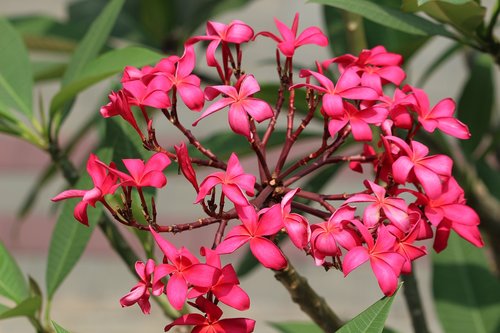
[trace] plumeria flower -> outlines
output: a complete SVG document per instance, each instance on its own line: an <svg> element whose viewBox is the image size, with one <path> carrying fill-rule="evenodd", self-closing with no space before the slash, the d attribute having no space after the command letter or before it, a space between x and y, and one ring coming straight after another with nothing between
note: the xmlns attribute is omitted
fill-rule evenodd
<svg viewBox="0 0 500 333"><path fill-rule="evenodd" d="M280 204L280 216L276 218L282 219L284 227L290 238L292 242L297 248L302 249L306 248L310 240L311 234L309 223L305 217L299 214L291 212L291 207L294 195L301 190L297 188L285 194Z"/></svg>
<svg viewBox="0 0 500 333"><path fill-rule="evenodd" d="M149 300L150 294L150 289L152 286L152 276L155 268L155 264L152 259L148 259L146 264L140 261L136 261L135 268L136 272L141 279L130 291L129 293L124 296L120 299L120 303L122 307L127 307L137 303L141 309L144 314L149 314L151 307Z"/></svg>
<svg viewBox="0 0 500 333"><path fill-rule="evenodd" d="M216 172L206 177L200 185L199 191L195 203L201 202L210 192L216 185L220 184L222 188L222 193L228 198L237 206L245 206L249 205L249 201L244 194L244 190L248 196L254 196L254 186L257 178L254 175L245 173L240 163L236 154L232 153L227 164L227 168L225 172Z"/></svg>
<svg viewBox="0 0 500 333"><path fill-rule="evenodd" d="M107 105L101 107L100 110L101 115L105 118L107 118L119 115L133 127L140 136L142 141L144 140L144 136L142 132L139 128L134 116L129 105L128 98L124 90L123 89L116 92L111 92L108 97L110 101Z"/></svg>
<svg viewBox="0 0 500 333"><path fill-rule="evenodd" d="M325 261L325 257L330 256L335 257L343 255L339 246L339 245L348 250L357 246L361 245L361 241L355 231L349 225L350 221L354 219L355 208L344 206L336 210L327 221L312 225L311 248L316 265L321 266Z"/></svg>
<svg viewBox="0 0 500 333"><path fill-rule="evenodd" d="M173 326L185 325L194 326L192 332L199 333L250 333L254 331L255 321L247 318L233 318L221 319L223 312L219 307L200 295L196 300L196 304L191 304L206 314L204 315L194 313L186 314L177 319L173 322L165 327L165 331L169 331Z"/></svg>
<svg viewBox="0 0 500 333"><path fill-rule="evenodd" d="M328 45L328 39L318 27L307 27L297 38L299 19L299 15L297 12L296 14L291 28L289 28L282 22L275 18L276 25L281 35L281 38L270 32L261 32L256 35L261 35L269 37L278 42L278 48L285 56L289 58L293 57L295 51L298 47L309 44L315 44L323 47Z"/></svg>
<svg viewBox="0 0 500 333"><path fill-rule="evenodd" d="M418 120L425 130L432 133L437 128L441 130L442 132L460 139L469 139L471 135L467 126L453 116L456 107L455 103L451 98L447 98L440 101L431 109L427 94L422 90L414 87L410 87L411 91L412 91L416 101L415 109L418 115Z"/></svg>
<svg viewBox="0 0 500 333"><path fill-rule="evenodd" d="M343 101L343 113L331 115L328 124L328 129L331 136L334 137L345 125L350 124L353 136L356 141L372 141L372 131L369 124L381 124L387 117L387 111L382 108L369 108L360 110L350 103Z"/></svg>
<svg viewBox="0 0 500 333"><path fill-rule="evenodd" d="M206 31L206 36L196 36L191 38L186 42L186 46L205 40L210 41L206 51L206 56L207 66L216 67L221 77L225 77L220 65L216 59L215 52L218 47L221 43L226 45L229 43L238 45L250 41L254 35L254 31L250 26L239 20L234 20L227 25L222 23L211 21L207 22Z"/></svg>
<svg viewBox="0 0 500 333"><path fill-rule="evenodd" d="M176 152L178 165L181 171L185 177L193 186L197 192L199 191L198 180L197 182L196 174L192 166L187 147L184 142L179 145L174 146Z"/></svg>
<svg viewBox="0 0 500 333"><path fill-rule="evenodd" d="M196 126L200 120L217 111L229 106L228 118L231 129L235 132L250 138L250 123L248 117L249 115L258 122L261 122L272 117L275 114L269 104L262 100L252 97L252 95L261 90L255 78L251 75L244 75L239 78L234 87L225 85L206 87L205 93L208 100L212 100L221 93L226 96L214 103L204 111L202 115L192 125Z"/></svg>
<svg viewBox="0 0 500 333"><path fill-rule="evenodd" d="M392 165L392 172L395 181L401 184L405 184L410 179L412 174L416 177L429 197L435 198L441 195L442 190L441 179L446 179L450 177L453 163L452 159L447 156L440 154L438 155L428 156L429 150L426 146L416 141L411 141L411 147L403 140L394 136L386 136L386 139L395 143L400 147L405 155L400 156Z"/></svg>
<svg viewBox="0 0 500 333"><path fill-rule="evenodd" d="M204 94L200 87L201 82L198 76L191 74L195 66L195 55L193 45L185 47L184 55L177 61L176 66L175 73L171 74L166 71L166 77L170 80L172 85L175 86L183 101L188 108L195 111L199 111L203 108L204 102Z"/></svg>
<svg viewBox="0 0 500 333"><path fill-rule="evenodd" d="M129 103L138 106L142 108L147 106L160 109L171 107L171 102L168 93L172 86L171 82L164 75L155 75L146 85L143 80L134 80L123 83L123 87L129 96Z"/></svg>
<svg viewBox="0 0 500 333"><path fill-rule="evenodd" d="M221 273L219 278L215 284L209 287L203 287L195 286L188 292L188 298L195 298L210 292L221 302L238 310L242 311L247 310L250 306L250 300L247 294L239 285L240 284L236 273L232 265L228 264L222 267L219 254L216 251L202 247L201 254L206 257L206 263L221 270Z"/></svg>
<svg viewBox="0 0 500 333"><path fill-rule="evenodd" d="M217 253L222 254L232 253L246 243L249 242L251 252L263 266L276 270L280 270L287 267L287 261L283 254L276 244L267 238L267 236L274 236L283 226L282 221L275 218L279 211L280 207L276 205L268 209L264 209L257 214L252 204L244 207L236 206L237 212L242 224L235 227L228 233L223 242L218 245L216 249Z"/></svg>
<svg viewBox="0 0 500 333"><path fill-rule="evenodd" d="M376 100L379 98L379 94L374 90L372 88L359 86L360 79L354 70L347 70L339 77L336 84L335 84L327 77L320 73L309 70L302 70L300 73L300 77L307 77L312 76L319 82L321 86L315 85L308 83L302 83L292 86L290 89L305 86L324 94L322 98L322 110L329 116L339 116L343 115L344 111L343 99L364 100Z"/></svg>
<svg viewBox="0 0 500 333"><path fill-rule="evenodd" d="M381 216L380 211L382 211L389 220L399 228L404 231L408 230L410 226L406 203L402 198L386 197L386 192L385 188L370 181L366 180L365 185L373 192L373 196L371 195L362 193L353 195L344 202L344 205L355 202L373 202L365 208L363 216L363 221L366 226L370 228L376 226L379 222Z"/></svg>
<svg viewBox="0 0 500 333"><path fill-rule="evenodd" d="M387 226L388 231L396 237L396 240L394 248L395 252L400 254L406 259L402 267L402 273L407 274L411 273L412 268L411 263L415 260L427 254L426 247L414 245L415 242L418 238L421 223L425 223L418 215L417 221L409 232L405 233L398 228L392 225ZM415 214L419 215L418 213Z"/></svg>
<svg viewBox="0 0 500 333"><path fill-rule="evenodd" d="M57 201L73 198L81 197L82 201L75 206L74 213L75 219L88 227L88 221L87 208L90 204L93 208L98 201L104 201L104 197L108 194L113 194L120 185L117 183L118 177L111 173L107 173L107 168L114 168L114 163L111 163L109 167L100 161L96 155L90 154L87 164L87 173L91 176L94 186L91 190L83 190L73 189L64 191L50 200Z"/></svg>
<svg viewBox="0 0 500 333"><path fill-rule="evenodd" d="M450 177L443 185L441 195L435 198L423 198L420 195L420 203L425 205L425 215L436 228L436 235L434 243L434 248L436 252L440 252L446 248L450 232L454 230L457 234L477 247L482 247L484 243L478 228L480 222L479 217L473 209L465 204L464 194L463 190L458 184L454 178Z"/></svg>
<svg viewBox="0 0 500 333"><path fill-rule="evenodd" d="M390 234L385 226L381 225L378 229L377 238L375 242L367 227L355 220L352 220L365 240L367 247L359 246L350 249L344 257L342 266L344 275L345 276L365 262L369 261L381 289L386 296L390 296L396 291L398 284L398 278L401 272L402 267L405 262L405 258L400 254L395 251L396 238Z"/></svg>
<svg viewBox="0 0 500 333"><path fill-rule="evenodd" d="M363 50L358 57L348 54L328 60L322 63L326 69L330 63L334 62L339 64L339 69L342 74L347 68L355 70L361 74L361 83L363 86L370 87L382 95L382 85L389 81L398 87L406 77L404 70L400 66L402 63L402 56L398 54L387 52L383 46L377 46L370 50Z"/></svg>
<svg viewBox="0 0 500 333"><path fill-rule="evenodd" d="M178 310L182 309L187 297L188 289L191 286L196 286L204 288L210 288L217 283L221 273L219 269L210 265L200 263L198 259L185 248L176 249L170 242L163 238L150 227L153 237L163 253L167 261L162 264L156 266L154 273L153 287L153 294L158 297L163 291L163 282L161 281L164 277L169 276L168 282L166 288L167 298L174 308Z"/></svg>
<svg viewBox="0 0 500 333"><path fill-rule="evenodd" d="M151 186L150 187L160 188L166 185L167 180L162 171L170 164L170 160L165 153L155 153L145 164L143 160L137 159L124 159L122 160L126 168L130 174L122 172L113 167L108 167L109 172L121 178L121 186L130 186L139 188Z"/></svg>

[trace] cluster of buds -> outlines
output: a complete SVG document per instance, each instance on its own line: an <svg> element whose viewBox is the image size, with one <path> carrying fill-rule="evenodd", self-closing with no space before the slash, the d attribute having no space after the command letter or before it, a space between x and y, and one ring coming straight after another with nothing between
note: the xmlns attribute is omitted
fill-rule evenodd
<svg viewBox="0 0 500 333"><path fill-rule="evenodd" d="M151 233L164 256L163 263L138 262L135 269L141 280L120 301L123 307L138 303L144 313L150 313L150 296L160 297L164 293L172 306L180 311L187 303L204 314L185 314L165 327L167 331L177 325L193 325L193 332L222 332L245 333L254 331L255 321L243 318L223 319L219 302L239 310L247 310L250 305L249 297L239 286L239 281L232 264L221 265L221 256L231 253L248 243L251 252L263 266L276 271L286 269L288 262L275 238L284 233L295 246L311 257L316 265L341 270L345 276L368 260L382 292L390 296L396 291L399 275L411 273L412 261L426 254L428 250L417 241L434 238L434 249L438 252L445 248L451 230L476 246L482 246L478 215L465 203L464 192L452 175L452 159L444 155L429 155L429 148L414 138L420 131L433 132L437 130L462 140L470 137L468 127L454 117L455 103L450 99L444 99L432 107L424 90L403 84L406 75L402 68L402 57L379 46L363 51L357 56L348 54L316 63L316 69L303 69L298 72L302 82L294 82L293 58L297 48L310 44L326 47L328 40L318 27L309 27L298 35L298 14L290 27L275 19L281 37L269 32L254 33L251 27L238 20L227 25L211 21L207 24L206 35L189 38L182 57L171 56L150 67L125 69L122 79L123 89L109 94L110 103L100 109L104 117L120 116L134 128L146 149L156 153L146 162L138 159L126 159L122 161L128 173L118 170L114 163L107 165L91 154L86 167L94 182L94 188L87 190L68 190L55 197L54 201L74 197L83 197L75 209L75 219L87 225L86 207L101 202L119 223ZM202 113L192 126L216 112L228 111L228 123L233 132L246 138L256 157L258 176L245 172L235 151L226 163L211 151L182 123L177 111L178 95L188 109ZM182 173L198 193L193 203L201 205L206 216L188 224L162 225L157 222L154 199L148 205L142 191L142 187L162 188L167 182L163 171L172 160L176 161ZM277 41L276 58L280 85L274 106L253 96L261 90L257 79L242 69L243 44L253 44L259 35ZM347 163L352 171L363 173L366 177L361 192L325 194L307 191L294 186L302 178L339 163ZM204 264L185 247L178 249L159 234L181 232L218 223L212 246L200 246L200 253L206 259ZM175 152L161 146L156 138L151 109L158 109L203 157L191 157L184 142L175 147ZM291 149L309 124L320 119L324 130L315 148L299 158L290 155ZM201 79L193 73L196 64L195 43L209 41L205 56L207 65L214 70L222 84L200 88ZM286 132L277 162L267 158L268 143L282 114L286 114ZM132 212L132 193L138 192L147 225L136 221ZM351 155L339 155L340 150L349 140L360 143L361 152ZM116 208L105 199L119 188L123 191L123 204ZM200 184L197 179L195 167L216 168ZM306 101L298 100L295 91L306 90ZM296 111L296 103L307 104L304 114ZM256 122L265 124L263 132L258 132ZM334 81L326 73L337 73ZM213 104L204 109L206 100ZM393 90L392 97L385 94Z"/></svg>

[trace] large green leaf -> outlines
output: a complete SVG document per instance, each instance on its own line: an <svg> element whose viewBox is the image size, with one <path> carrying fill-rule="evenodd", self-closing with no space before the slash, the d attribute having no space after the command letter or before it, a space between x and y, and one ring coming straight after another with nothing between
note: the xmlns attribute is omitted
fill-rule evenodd
<svg viewBox="0 0 500 333"><path fill-rule="evenodd" d="M368 49L378 45L384 45L388 51L403 55L406 61L428 40L428 36L422 36L410 34L397 30L388 27L365 19L363 19L364 31ZM330 46L336 56L353 52L348 47L347 33L346 25L342 14L343 10L329 6L323 6L326 28L330 41ZM371 0L371 2L375 2L380 5L384 5L393 8L397 8L400 4L400 0L381 0L379 1Z"/></svg>
<svg viewBox="0 0 500 333"><path fill-rule="evenodd" d="M15 260L6 249L2 242L0 242L0 295L4 296L18 303L27 298L29 294L28 286L22 272L21 271Z"/></svg>
<svg viewBox="0 0 500 333"><path fill-rule="evenodd" d="M499 332L500 326L500 281L490 272L487 260L482 249L479 249L452 233L449 238L447 250L433 256L433 289L437 313L445 332L454 333L468 332L483 333L492 333Z"/></svg>
<svg viewBox="0 0 500 333"><path fill-rule="evenodd" d="M441 22L452 25L455 28L465 34L469 35L473 35L478 26L482 23L487 9L474 0L467 0L469 1L459 0L455 1L451 0L403 0L403 9L409 11L423 11L428 15Z"/></svg>
<svg viewBox="0 0 500 333"><path fill-rule="evenodd" d="M2 53L0 60L0 100L5 104L14 109L23 113L30 118L32 117L32 95L33 77L27 51L20 36L7 20L0 18L0 49Z"/></svg>
<svg viewBox="0 0 500 333"><path fill-rule="evenodd" d="M313 2L338 8L349 11L362 16L367 19L385 26L411 34L425 36L441 35L446 37L453 38L453 35L446 30L443 26L432 22L416 15L409 13L405 13L395 9L365 0L310 0Z"/></svg>
<svg viewBox="0 0 500 333"><path fill-rule="evenodd" d="M46 273L46 286L48 299L52 299L56 291L75 265L81 256L88 242L98 220L103 212L99 203L96 208L88 207L88 211L89 227L83 225L74 219L73 214L75 206L80 199L78 198L65 201L52 234L47 262ZM79 179L74 188L81 189L89 189L93 187L92 179L86 174ZM108 147L104 147L99 150L97 154L102 161L107 161L111 158L112 150Z"/></svg>
<svg viewBox="0 0 500 333"><path fill-rule="evenodd" d="M127 66L132 66L139 67L159 61L164 55L141 47L128 47L126 48L109 51L86 65L79 75L73 79L70 83L62 88L53 98L51 104L51 109L56 110L63 106L66 102L74 98L80 92L92 85L111 76L121 72Z"/></svg>
<svg viewBox="0 0 500 333"><path fill-rule="evenodd" d="M57 322L52 321L52 324L54 328L56 333L71 333L65 329L56 323Z"/></svg>
<svg viewBox="0 0 500 333"><path fill-rule="evenodd" d="M476 148L483 138L489 131L491 124L492 116L495 104L495 91L493 75L495 64L489 55L481 54L475 57L469 72L469 76L462 90L458 104L458 118L469 126L470 131L472 135L469 140L461 140L462 147L470 154Z"/></svg>
<svg viewBox="0 0 500 333"><path fill-rule="evenodd" d="M0 320L14 317L25 316L30 317L34 316L36 312L40 310L42 304L42 300L40 296L35 296L26 299L21 302L15 307L7 310L0 313Z"/></svg>
<svg viewBox="0 0 500 333"><path fill-rule="evenodd" d="M124 3L124 0L111 0L96 20L92 23L83 39L78 45L70 60L62 81L63 87L72 82L82 74L86 65L96 57L104 45L108 38L112 28ZM55 128L58 129L61 124L69 113L72 103L67 104L62 108L54 106L54 98L51 102L50 113L55 119L56 124Z"/></svg>
<svg viewBox="0 0 500 333"><path fill-rule="evenodd" d="M283 322L279 323L275 322L271 322L270 325L275 328L282 333L305 333L303 332L312 333L319 333L323 332L317 325L311 322L300 322L293 321L289 322Z"/></svg>
<svg viewBox="0 0 500 333"><path fill-rule="evenodd" d="M359 314L340 328L336 333L381 333L384 329L384 325L397 292L389 297L384 297Z"/></svg>

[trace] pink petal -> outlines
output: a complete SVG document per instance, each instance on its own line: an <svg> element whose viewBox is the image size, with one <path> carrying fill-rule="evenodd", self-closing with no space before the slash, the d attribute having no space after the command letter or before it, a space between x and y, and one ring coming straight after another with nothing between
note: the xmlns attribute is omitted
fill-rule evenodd
<svg viewBox="0 0 500 333"><path fill-rule="evenodd" d="M328 93L324 95L323 96L322 101L322 105L323 109L327 115L334 117L338 117L343 115L344 113L344 108L343 104L342 97L337 94L332 94Z"/></svg>
<svg viewBox="0 0 500 333"><path fill-rule="evenodd" d="M142 179L140 185L143 186L148 186L157 188L161 188L165 186L167 182L167 180L165 176L161 171L155 171L157 170L147 173Z"/></svg>
<svg viewBox="0 0 500 333"><path fill-rule="evenodd" d="M300 46L307 44L313 44L321 46L327 46L328 44L328 39L318 27L308 27L300 34L295 43L297 47Z"/></svg>
<svg viewBox="0 0 500 333"><path fill-rule="evenodd" d="M350 121L353 136L356 141L371 141L372 139L372 132L370 126L364 121L359 119L353 118L351 118Z"/></svg>
<svg viewBox="0 0 500 333"><path fill-rule="evenodd" d="M202 183L200 185L199 191L196 199L194 203L198 203L202 201L205 197L212 189L214 187L222 182L220 176L224 177L224 173L220 172L219 172L208 176L208 177L204 179Z"/></svg>
<svg viewBox="0 0 500 333"><path fill-rule="evenodd" d="M213 113L220 110L229 105L233 103L235 101L231 98L222 98L208 107L196 121L192 123L192 127L197 125L199 121Z"/></svg>
<svg viewBox="0 0 500 333"><path fill-rule="evenodd" d="M247 235L242 235L240 236L235 236L226 238L226 239L217 246L216 250L218 254L227 254L232 253L243 245L252 238Z"/></svg>
<svg viewBox="0 0 500 333"><path fill-rule="evenodd" d="M256 236L269 236L274 235L280 231L283 227L283 219L281 213L281 208L280 204L276 204L271 207L265 211L265 213L261 215L255 233Z"/></svg>
<svg viewBox="0 0 500 333"><path fill-rule="evenodd" d="M439 175L450 177L452 169L453 164L453 160L449 157L444 155L433 155L435 156L430 156L426 158L419 161L419 164L424 166Z"/></svg>
<svg viewBox="0 0 500 333"><path fill-rule="evenodd" d="M470 139L471 135L467 126L455 118L439 118L437 126L440 130L447 134L455 137L461 139Z"/></svg>
<svg viewBox="0 0 500 333"><path fill-rule="evenodd" d="M242 80L239 88L239 92L238 95L239 99L244 99L254 94L259 91L260 91L260 87L257 81L254 77L253 75L246 75Z"/></svg>
<svg viewBox="0 0 500 333"><path fill-rule="evenodd" d="M226 196L229 199L236 205L241 206L245 206L249 205L249 201L248 200L243 193L243 192L239 186L234 184L222 184L222 191Z"/></svg>
<svg viewBox="0 0 500 333"><path fill-rule="evenodd" d="M371 258L371 266L374 273L377 279L379 285L381 289L386 296L390 296L396 291L398 284L398 274L396 274L391 266L383 260L375 258ZM398 254L402 258L404 263L404 258Z"/></svg>
<svg viewBox="0 0 500 333"><path fill-rule="evenodd" d="M194 264L188 268L183 271L183 275L187 282L195 286L200 287L211 287L215 285L220 276L221 271L215 267L205 264Z"/></svg>
<svg viewBox="0 0 500 333"><path fill-rule="evenodd" d="M168 281L166 293L169 301L174 308L178 310L181 310L186 300L188 287L186 281L182 275L178 274L173 274Z"/></svg>
<svg viewBox="0 0 500 333"><path fill-rule="evenodd" d="M214 291L215 296L222 302L227 305L232 307L238 310L243 311L247 310L250 306L250 300L248 296L244 290L240 287L236 285L232 284L226 284L216 288Z"/></svg>
<svg viewBox="0 0 500 333"><path fill-rule="evenodd" d="M297 214L293 213L288 216L285 220L284 224L287 232L290 238L293 243L297 248L302 249L306 247L309 242L311 236L311 232L309 226L309 224L305 218Z"/></svg>
<svg viewBox="0 0 500 333"><path fill-rule="evenodd" d="M348 119L346 118L344 118L339 120L335 119L330 119L329 123L328 124L328 130L331 137L335 137L336 134L348 123Z"/></svg>
<svg viewBox="0 0 500 333"><path fill-rule="evenodd" d="M406 78L406 75L403 69L402 69L398 66L386 66L388 67L381 68L378 73L384 79L398 86L400 85L402 81Z"/></svg>
<svg viewBox="0 0 500 333"><path fill-rule="evenodd" d="M173 245L168 241L162 237L156 232L154 230L151 226L150 230L156 242L164 254L169 260L174 261L176 257L178 252L174 245Z"/></svg>
<svg viewBox="0 0 500 333"><path fill-rule="evenodd" d="M401 156L393 163L392 168L393 176L395 181L400 184L405 184L406 180L408 179L409 173L412 169L414 166L413 162L406 156Z"/></svg>
<svg viewBox="0 0 500 333"><path fill-rule="evenodd" d="M251 319L243 318L231 318L227 319L223 319L218 322L220 326L221 330L220 332L243 333L250 333L254 331L255 321Z"/></svg>
<svg viewBox="0 0 500 333"><path fill-rule="evenodd" d="M230 108L228 116L229 124L231 128L234 132L245 136L250 138L250 128L249 121L247 113L240 103L233 103Z"/></svg>
<svg viewBox="0 0 500 333"><path fill-rule="evenodd" d="M228 26L225 40L232 43L240 44L244 42L247 42L253 37L254 33L253 29L248 25L241 21L235 20Z"/></svg>
<svg viewBox="0 0 500 333"><path fill-rule="evenodd" d="M262 100L257 99L253 98L248 98L240 102L246 113L247 113L259 123L274 116L274 112L268 103Z"/></svg>
<svg viewBox="0 0 500 333"><path fill-rule="evenodd" d="M166 326L164 330L168 331L173 327L179 325L202 325L207 322L207 320L203 315L199 314L186 314L178 318L170 324Z"/></svg>
<svg viewBox="0 0 500 333"><path fill-rule="evenodd" d="M62 192L51 199L52 201L56 202L58 201L72 198L83 197L87 191L83 190L73 189L69 190L67 190Z"/></svg>
<svg viewBox="0 0 500 333"><path fill-rule="evenodd" d="M342 91L340 92L339 90L339 96L340 94L343 98L359 100L377 100L379 97L379 93L375 90L371 88L367 87L354 87Z"/></svg>
<svg viewBox="0 0 500 333"><path fill-rule="evenodd" d="M89 225L88 222L87 210L88 202L84 201L81 201L75 206L74 211L74 216L76 220L87 226Z"/></svg>
<svg viewBox="0 0 500 333"><path fill-rule="evenodd" d="M344 276L347 276L350 272L358 267L365 262L370 259L367 249L361 246L358 246L348 251L344 257L342 264L342 268L343 270Z"/></svg>
<svg viewBox="0 0 500 333"><path fill-rule="evenodd" d="M252 252L262 265L270 269L279 270L283 269L287 267L287 261L280 249L271 241L265 238L255 237L250 240L250 248Z"/></svg>
<svg viewBox="0 0 500 333"><path fill-rule="evenodd" d="M441 194L442 190L441 180L437 174L423 166L415 165L414 172L417 178L423 187L427 195L431 198L437 198Z"/></svg>
<svg viewBox="0 0 500 333"><path fill-rule="evenodd" d="M177 90L179 93L182 99L185 104L190 110L199 111L203 108L204 104L204 94L200 87L190 84L181 83L177 86Z"/></svg>

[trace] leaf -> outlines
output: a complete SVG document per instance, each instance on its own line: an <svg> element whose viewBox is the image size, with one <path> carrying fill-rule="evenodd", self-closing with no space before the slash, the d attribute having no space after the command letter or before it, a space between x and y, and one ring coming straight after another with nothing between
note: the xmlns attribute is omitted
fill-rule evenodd
<svg viewBox="0 0 500 333"><path fill-rule="evenodd" d="M323 331L315 324L311 322L303 322L291 321L289 322L280 322L282 323L273 322L269 323L272 327L276 328L279 332L284 333L305 333L303 332L312 333L322 333Z"/></svg>
<svg viewBox="0 0 500 333"><path fill-rule="evenodd" d="M479 144L485 135L489 132L495 103L495 90L493 77L494 67L494 63L491 57L486 54L476 55L469 70L469 76L462 90L458 103L458 118L469 126L470 131L472 135L469 140L460 140L462 146L468 154L472 154L474 150Z"/></svg>
<svg viewBox="0 0 500 333"><path fill-rule="evenodd" d="M403 9L414 11L420 10L438 21L452 25L456 29L469 36L473 35L478 27L483 21L486 12L486 8L482 6L477 2L473 0L417 0L403 0Z"/></svg>
<svg viewBox="0 0 500 333"><path fill-rule="evenodd" d="M33 77L27 51L20 36L7 20L0 18L0 50L2 50L2 54L0 58L0 101L30 118L32 117L32 95Z"/></svg>
<svg viewBox="0 0 500 333"><path fill-rule="evenodd" d="M156 62L163 58L162 54L140 47L128 47L123 49L113 50L108 52L86 65L79 75L74 78L70 83L62 88L53 98L51 104L51 110L56 110L60 108L67 102L75 97L79 92L96 83L123 71L126 66L130 66L139 67Z"/></svg>
<svg viewBox="0 0 500 333"><path fill-rule="evenodd" d="M59 325L56 322L52 321L52 324L54 328L56 333L70 333L70 332L63 328Z"/></svg>
<svg viewBox="0 0 500 333"><path fill-rule="evenodd" d="M78 261L82 254L88 242L98 220L102 213L102 208L99 203L96 208L88 207L89 228L83 225L74 219L73 214L74 208L77 202L82 199L77 198L65 201L52 234L47 262L46 273L46 286L48 300L52 299L56 291ZM75 185L75 188L82 189L88 189L93 187L93 183L89 175L85 174L78 181ZM104 147L99 150L97 154L102 160L109 160L112 154L112 150L108 147Z"/></svg>
<svg viewBox="0 0 500 333"><path fill-rule="evenodd" d="M437 24L413 14L405 13L395 9L365 0L310 0L312 2L335 7L349 11L362 16L369 20L394 29L415 35L428 36L440 35L450 38L455 37L450 33L441 25Z"/></svg>
<svg viewBox="0 0 500 333"><path fill-rule="evenodd" d="M391 296L384 297L372 305L340 328L336 333L379 333L384 331L384 324L387 318L388 314L397 292ZM398 289L401 287L401 283Z"/></svg>
<svg viewBox="0 0 500 333"><path fill-rule="evenodd" d="M397 53L402 55L406 61L428 40L429 37L410 34L381 25L365 19L363 21L365 36L368 48L371 48L378 45L383 45L391 52ZM328 36L331 42L330 45L335 55L340 55L352 52L348 48L347 34L346 25L343 18L342 11L344 10L328 6L323 6L323 11L325 19ZM377 1L371 0L373 2L393 8L397 8L400 4L400 0L381 0Z"/></svg>
<svg viewBox="0 0 500 333"><path fill-rule="evenodd" d="M445 332L464 333L472 332L479 333L496 333L500 327L500 281L490 272L487 260L484 254L484 250L475 247L458 236L453 232L450 236L446 250L438 254L433 254L433 289L437 313Z"/></svg>
<svg viewBox="0 0 500 333"><path fill-rule="evenodd" d="M108 4L89 28L84 38L78 45L70 60L68 67L63 77L62 83L63 87L72 82L81 75L86 65L97 56L107 40L113 26L124 3L124 0L111 0ZM56 131L60 126L68 114L69 114L71 103L66 105L62 112L60 108L54 106L54 97L51 102L50 111L50 115L55 118Z"/></svg>
<svg viewBox="0 0 500 333"><path fill-rule="evenodd" d="M17 303L19 303L29 296L29 289L23 274L15 260L4 246L2 242L0 242L0 295L4 296L9 299Z"/></svg>
<svg viewBox="0 0 500 333"><path fill-rule="evenodd" d="M8 310L4 311L0 313L0 320L9 318L22 316L33 317L37 311L41 308L42 300L40 296L35 296L26 299L18 304L17 306Z"/></svg>
<svg viewBox="0 0 500 333"><path fill-rule="evenodd" d="M66 70L67 65L65 62L45 61L37 61L32 63L33 67L33 73L35 81L39 81L60 78Z"/></svg>

